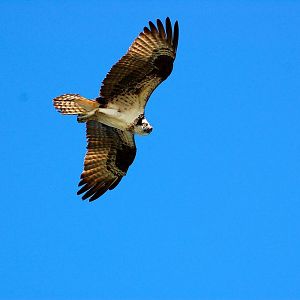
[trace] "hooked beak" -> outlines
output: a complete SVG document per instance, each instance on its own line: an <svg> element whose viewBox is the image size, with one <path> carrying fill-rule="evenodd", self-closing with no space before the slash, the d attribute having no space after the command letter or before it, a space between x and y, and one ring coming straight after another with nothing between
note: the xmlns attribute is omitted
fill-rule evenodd
<svg viewBox="0 0 300 300"><path fill-rule="evenodd" d="M145 129L145 131L148 135L149 134L152 132L153 128L154 127L149 127Z"/></svg>

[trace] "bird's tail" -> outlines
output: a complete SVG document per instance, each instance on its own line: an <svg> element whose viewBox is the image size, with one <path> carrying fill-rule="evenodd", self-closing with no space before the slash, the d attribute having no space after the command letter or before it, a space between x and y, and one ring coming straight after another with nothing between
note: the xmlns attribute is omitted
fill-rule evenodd
<svg viewBox="0 0 300 300"><path fill-rule="evenodd" d="M84 115L90 111L91 111L99 107L99 106L98 102L91 100L81 96L78 94L64 94L53 99L53 104L56 109L62 114L67 115Z"/></svg>

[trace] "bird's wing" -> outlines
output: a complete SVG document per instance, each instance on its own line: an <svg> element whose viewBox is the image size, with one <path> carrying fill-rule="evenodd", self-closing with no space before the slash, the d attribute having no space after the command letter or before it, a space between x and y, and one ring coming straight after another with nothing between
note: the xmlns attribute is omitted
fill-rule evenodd
<svg viewBox="0 0 300 300"><path fill-rule="evenodd" d="M115 102L126 106L130 101L139 101L139 105L144 108L151 94L157 86L169 76L173 68L173 63L175 59L178 42L179 32L178 22L176 20L173 31L172 26L169 18L166 18L165 28L160 20L157 20L157 27L151 22L149 22L149 28L144 27L144 29L134 41L127 52L111 69L104 80L101 87L99 101Z"/></svg>
<svg viewBox="0 0 300 300"><path fill-rule="evenodd" d="M84 162L84 169L81 175L81 180L78 186L82 186L77 194L83 194L82 199L84 200L89 198L89 201L93 201L105 193L109 189L111 190L116 187L126 173L129 167L132 163L136 154L136 148L133 134L129 132L119 130L105 125L93 120L87 122L86 128L88 146L87 144L87 151Z"/></svg>

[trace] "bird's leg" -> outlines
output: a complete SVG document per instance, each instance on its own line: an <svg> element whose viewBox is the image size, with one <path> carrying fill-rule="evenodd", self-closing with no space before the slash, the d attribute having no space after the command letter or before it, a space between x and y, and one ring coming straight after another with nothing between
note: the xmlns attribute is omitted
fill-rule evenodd
<svg viewBox="0 0 300 300"><path fill-rule="evenodd" d="M78 115L77 120L80 124L81 123L88 121L89 118L95 114L98 110L98 108L97 108L95 109L94 109L84 114L82 114Z"/></svg>

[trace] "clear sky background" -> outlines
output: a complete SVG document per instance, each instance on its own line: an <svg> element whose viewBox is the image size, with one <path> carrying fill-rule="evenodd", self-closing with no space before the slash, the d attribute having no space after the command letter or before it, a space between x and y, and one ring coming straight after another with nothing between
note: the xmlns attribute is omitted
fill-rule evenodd
<svg viewBox="0 0 300 300"><path fill-rule="evenodd" d="M65 1L1 1L0 37L1 153L0 268L0 299L267 299L300 299L300 9L300 1ZM63 93L78 93L91 98L96 97L102 80L110 68L124 53L149 20L163 19L167 16L180 22L180 37L177 57L172 75L154 93L146 109L147 117L155 129L149 137L137 137L138 154L135 161L118 187L93 203L83 202L76 194L85 152L85 125L76 123L76 118L60 116L52 107L52 98Z"/></svg>

